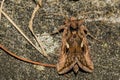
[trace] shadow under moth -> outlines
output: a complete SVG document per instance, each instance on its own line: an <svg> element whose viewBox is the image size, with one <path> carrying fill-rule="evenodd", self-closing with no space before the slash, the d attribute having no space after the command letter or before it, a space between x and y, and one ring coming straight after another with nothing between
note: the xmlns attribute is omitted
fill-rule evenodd
<svg viewBox="0 0 120 80"><path fill-rule="evenodd" d="M83 24L84 21L82 20L77 20L76 18L72 17L71 18L66 20L65 23L65 25L61 26L58 30L58 31L63 30L62 39L62 44L61 51L58 63L57 63L56 67L59 74L64 74L68 72L73 69L74 72L77 73L79 69L80 68L85 71L88 72L92 72L94 68L93 63L91 60L90 55L90 50L88 46L87 38L86 38L88 31L88 30Z"/></svg>
<svg viewBox="0 0 120 80"><path fill-rule="evenodd" d="M87 72L92 72L94 68L93 63L91 60L90 55L90 50L88 46L87 38L86 37L88 34L88 29L83 25L84 21L82 20L77 20L76 18L72 17L71 18L66 20L64 25L59 28L58 31L51 33L53 34L57 33L62 30L63 30L62 39L62 45L59 59L58 63L54 65L55 64L50 64L39 62L34 61L26 59L27 58L22 58L18 56L14 53L10 52L10 51L0 44L0 49L2 49L9 54L14 57L20 60L30 63L39 65L48 67L52 67L56 68L59 74L64 74L68 72L73 69L73 70L76 74L80 68L81 69Z"/></svg>

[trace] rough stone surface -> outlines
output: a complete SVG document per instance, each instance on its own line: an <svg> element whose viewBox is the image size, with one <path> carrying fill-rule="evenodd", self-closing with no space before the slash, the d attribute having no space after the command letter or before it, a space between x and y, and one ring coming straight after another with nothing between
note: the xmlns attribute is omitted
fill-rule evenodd
<svg viewBox="0 0 120 80"><path fill-rule="evenodd" d="M36 61L40 61L46 63L57 63L58 56L60 51L61 41L61 36L62 35L58 34L51 36L49 36L45 37L40 35L44 33L50 34L48 33L50 33L61 25L62 25L65 19L65 16L61 15L63 14L70 17L70 16L74 16L80 19L85 18L85 24L89 30L92 35L96 36L97 39L101 40L101 42L98 42L88 37L89 45L91 52L92 59L94 63L95 69L93 73L87 73L80 71L76 74L75 74L71 71L72 72L65 74L67 75L58 75L56 69L50 68L44 68L33 65L16 59L7 54L2 50L0 50L0 80L120 80L120 0L43 0L42 2L42 6L37 13L35 17L33 25L34 29L34 31L46 45L44 45L46 49L46 50L51 57L51 61L49 61L44 57L28 43L6 18L2 15L2 17L0 23L0 44L2 44L8 48L11 51L22 57L23 57ZM28 28L28 24L32 13L34 8L36 5L33 0L5 0L3 7L3 11L5 11L10 17L23 31L34 43L34 39L30 32ZM48 43L47 45L45 41L49 42ZM55 14L59 14L60 15L55 15Z"/></svg>

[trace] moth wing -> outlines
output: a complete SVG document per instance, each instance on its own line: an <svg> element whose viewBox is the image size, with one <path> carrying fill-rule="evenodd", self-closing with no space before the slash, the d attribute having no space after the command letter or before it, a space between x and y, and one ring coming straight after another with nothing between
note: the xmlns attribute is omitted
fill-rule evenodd
<svg viewBox="0 0 120 80"><path fill-rule="evenodd" d="M78 64L81 69L87 72L93 72L94 67L92 62L91 61L90 65L86 63L82 64L84 63L82 62L81 61L77 59L78 60L76 60Z"/></svg>
<svg viewBox="0 0 120 80"><path fill-rule="evenodd" d="M77 58L76 59L77 62L80 68L87 72L93 72L94 66L90 56L90 55L89 51L90 53L88 46L85 45L87 44L82 43L84 44L82 48L83 48L84 52L83 50L82 53L78 54Z"/></svg>
<svg viewBox="0 0 120 80"><path fill-rule="evenodd" d="M75 58L71 58L73 57L69 54L66 55L66 54L62 55L61 55L60 59L58 60L60 60L58 64L57 65L57 70L59 74L63 74L66 73L72 69L76 63L77 62L73 59ZM70 56L72 57L69 57Z"/></svg>
<svg viewBox="0 0 120 80"><path fill-rule="evenodd" d="M83 69L84 71L86 71L86 72L93 72L94 66L90 56L90 53L89 53L90 51L89 47L88 47L88 42L87 42L86 33L84 31L88 31L88 29L85 26L82 25L80 27L78 33L79 38L82 38L82 41L81 41L79 48L82 48L80 49L81 51L80 53L77 53L76 57L77 56L76 60L80 68ZM79 41L78 42L79 42ZM78 44L79 44L79 43Z"/></svg>

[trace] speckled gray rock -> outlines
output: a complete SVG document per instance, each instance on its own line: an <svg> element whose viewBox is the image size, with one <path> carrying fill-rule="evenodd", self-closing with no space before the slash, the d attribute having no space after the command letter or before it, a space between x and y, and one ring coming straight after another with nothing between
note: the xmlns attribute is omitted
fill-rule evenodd
<svg viewBox="0 0 120 80"><path fill-rule="evenodd" d="M80 19L85 17L85 24L89 30L92 35L96 36L97 39L101 40L101 42L98 42L88 37L89 45L92 59L94 63L95 69L93 73L87 73L80 71L79 70L78 74L74 74L72 71L65 76L66 75L58 75L56 69L36 66L32 64L26 63L18 60L5 53L4 51L0 50L0 80L120 80L120 0L46 0L48 1L43 0L42 2L42 6L37 13L34 20L33 25L35 33L43 42L47 52L51 57L51 60L49 61L43 56L26 41L6 18L2 15L2 17L0 23L0 44L2 44L6 46L10 51L14 52L18 55L35 61L39 61L47 63L57 63L57 59L60 51L61 41L61 36L62 35L58 34L51 36L43 36L40 34L48 34L59 27L59 26L63 24L65 17L61 15L54 15L57 14L61 14L60 8L61 6L62 13L67 16L74 16ZM28 24L33 10L36 5L33 0L5 0L3 7L3 11L5 11L11 18L23 31L34 43L34 39L30 32L28 28Z"/></svg>

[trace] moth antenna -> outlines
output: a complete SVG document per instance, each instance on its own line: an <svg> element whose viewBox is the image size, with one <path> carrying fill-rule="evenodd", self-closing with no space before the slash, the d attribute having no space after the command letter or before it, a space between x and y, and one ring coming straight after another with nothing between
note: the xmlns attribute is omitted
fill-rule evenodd
<svg viewBox="0 0 120 80"><path fill-rule="evenodd" d="M87 35L94 39L95 40L99 42L103 42L100 40L99 40L92 35L93 34L88 33Z"/></svg>
<svg viewBox="0 0 120 80"><path fill-rule="evenodd" d="M63 12L62 8L63 9L60 5L60 12L65 19L66 20L68 20L69 19L67 15L63 13Z"/></svg>

